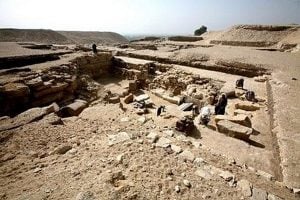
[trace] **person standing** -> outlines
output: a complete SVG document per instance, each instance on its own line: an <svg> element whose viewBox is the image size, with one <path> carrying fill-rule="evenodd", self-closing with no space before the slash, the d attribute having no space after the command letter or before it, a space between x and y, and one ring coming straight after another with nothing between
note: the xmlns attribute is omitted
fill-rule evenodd
<svg viewBox="0 0 300 200"><path fill-rule="evenodd" d="M97 48L96 44L92 44L92 50L95 55L97 52Z"/></svg>

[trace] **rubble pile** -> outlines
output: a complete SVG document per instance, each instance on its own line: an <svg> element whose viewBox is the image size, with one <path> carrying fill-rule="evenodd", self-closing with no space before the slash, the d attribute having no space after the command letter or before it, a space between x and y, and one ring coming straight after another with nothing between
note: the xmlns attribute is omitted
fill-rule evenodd
<svg viewBox="0 0 300 200"><path fill-rule="evenodd" d="M173 68L162 74L155 77L152 83L148 87L152 89L161 88L169 92L170 96L174 96L181 95L185 97L185 101L192 102L199 105L209 104L213 104L220 92L220 90L223 85L221 81L214 80L210 78L206 78L179 70Z"/></svg>

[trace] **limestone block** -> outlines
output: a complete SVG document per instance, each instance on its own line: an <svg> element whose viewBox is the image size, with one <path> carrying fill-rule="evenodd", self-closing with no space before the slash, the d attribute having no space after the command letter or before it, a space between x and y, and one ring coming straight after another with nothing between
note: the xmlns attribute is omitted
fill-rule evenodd
<svg viewBox="0 0 300 200"><path fill-rule="evenodd" d="M29 87L21 83L9 83L5 85L4 84L3 93L2 91L3 95L4 95L9 98L20 97L26 97L28 96L30 92Z"/></svg>
<svg viewBox="0 0 300 200"><path fill-rule="evenodd" d="M246 115L242 115L243 114L234 116L226 115L216 115L215 118L215 122L218 123L218 121L223 120L227 120L241 125L244 126L251 128L252 126L252 124L250 118Z"/></svg>
<svg viewBox="0 0 300 200"><path fill-rule="evenodd" d="M247 111L255 111L260 109L260 106L258 104L247 101L243 101L243 102L236 103L235 106L236 109L239 109Z"/></svg>
<svg viewBox="0 0 300 200"><path fill-rule="evenodd" d="M241 125L227 120L219 120L217 124L218 131L227 135L233 137L244 140L248 140L253 131L253 129Z"/></svg>
<svg viewBox="0 0 300 200"><path fill-rule="evenodd" d="M133 94L131 94L127 95L124 99L124 103L128 104L132 102L133 102L134 97Z"/></svg>
<svg viewBox="0 0 300 200"><path fill-rule="evenodd" d="M67 88L68 84L69 83L57 83L56 85L52 85L50 88L46 88L46 89L40 91L34 92L34 96L35 98L39 98L48 94L55 93L62 91L66 88Z"/></svg>
<svg viewBox="0 0 300 200"><path fill-rule="evenodd" d="M115 104L120 102L120 97L118 96L113 96L115 97L110 97L108 101L110 103L111 103Z"/></svg>
<svg viewBox="0 0 300 200"><path fill-rule="evenodd" d="M61 110L60 110L63 116L76 116L80 114L83 109L87 107L87 102L83 100L75 100L75 102L61 108Z"/></svg>

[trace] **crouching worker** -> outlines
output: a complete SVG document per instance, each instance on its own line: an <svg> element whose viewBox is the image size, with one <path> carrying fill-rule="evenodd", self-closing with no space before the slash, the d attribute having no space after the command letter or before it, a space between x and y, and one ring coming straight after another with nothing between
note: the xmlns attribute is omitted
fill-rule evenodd
<svg viewBox="0 0 300 200"><path fill-rule="evenodd" d="M200 113L199 120L199 124L207 125L209 123L211 114L209 107L205 106L206 107L202 107Z"/></svg>
<svg viewBox="0 0 300 200"><path fill-rule="evenodd" d="M165 112L165 106L160 106L159 108L158 106L157 112L157 116L160 116L162 112Z"/></svg>
<svg viewBox="0 0 300 200"><path fill-rule="evenodd" d="M244 80L245 79L241 78L237 80L236 83L236 88L244 89L243 88L244 84Z"/></svg>
<svg viewBox="0 0 300 200"><path fill-rule="evenodd" d="M245 95L246 100L254 102L256 102L255 94L254 91L247 91Z"/></svg>
<svg viewBox="0 0 300 200"><path fill-rule="evenodd" d="M215 106L215 114L218 115L223 115L225 114L225 110L227 105L227 98L225 94L222 94L217 103Z"/></svg>

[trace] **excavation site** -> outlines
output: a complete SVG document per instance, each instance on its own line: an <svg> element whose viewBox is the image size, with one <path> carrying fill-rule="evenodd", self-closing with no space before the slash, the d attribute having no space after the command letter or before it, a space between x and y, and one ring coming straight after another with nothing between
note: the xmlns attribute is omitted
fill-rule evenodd
<svg viewBox="0 0 300 200"><path fill-rule="evenodd" d="M132 40L113 32L56 31L40 29L0 29L0 199L74 199L78 200L153 199L239 199L263 200L300 199L300 109L299 104L300 92L300 25L235 25L221 31L207 31L200 35L180 35L144 37Z"/></svg>

